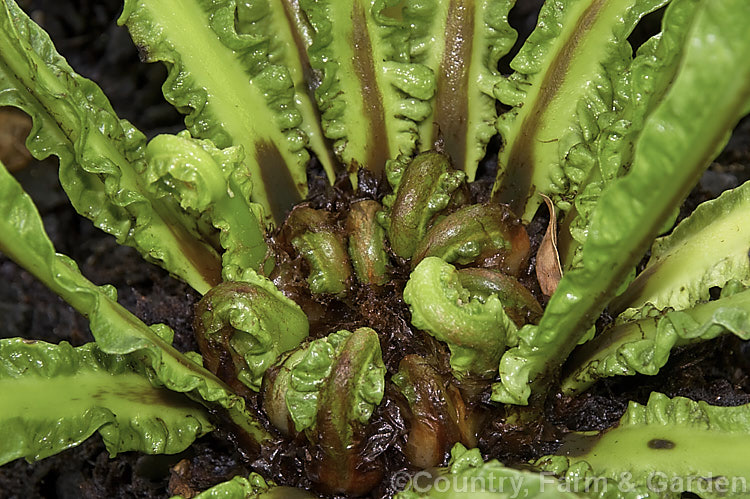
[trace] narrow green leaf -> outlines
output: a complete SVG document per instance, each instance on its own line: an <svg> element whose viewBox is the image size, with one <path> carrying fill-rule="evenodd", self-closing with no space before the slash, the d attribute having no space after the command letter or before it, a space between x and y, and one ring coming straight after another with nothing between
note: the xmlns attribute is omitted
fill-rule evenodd
<svg viewBox="0 0 750 499"><path fill-rule="evenodd" d="M269 60L288 69L294 85L296 105L302 117L302 122L299 127L304 131L308 139L308 148L313 151L325 170L330 183L334 182L337 173L341 166L335 157L329 143L323 133L320 122L320 114L315 103L314 92L314 83L316 79L308 59L307 50L312 43L312 29L297 1L293 0L246 0L237 3L237 32L243 34L250 34L268 39L269 47Z"/></svg>
<svg viewBox="0 0 750 499"><path fill-rule="evenodd" d="M735 497L748 497L750 474L746 465L750 443L750 405L731 407L718 407L681 397L670 399L661 393L652 393L646 406L632 401L616 427L599 434L572 433L564 439L558 456L548 456L537 461L536 465L565 478L571 486L577 483L582 489L588 480L590 485L598 483L597 492L599 497L626 498L680 498L683 492L693 492L704 498Z"/></svg>
<svg viewBox="0 0 750 499"><path fill-rule="evenodd" d="M204 408L183 395L172 392L149 381L149 377L127 356L104 354L93 342L75 349L65 342L57 345L14 338L0 340L0 391L3 395L3 403L0 409L0 465L21 457L34 462L81 443L98 430L111 456L127 451L137 451L154 454L183 452L196 438L214 429Z"/></svg>
<svg viewBox="0 0 750 499"><path fill-rule="evenodd" d="M186 125L194 137L211 139L220 149L239 144L244 148L246 165L252 173L253 201L262 205L269 220L279 223L290 208L307 195L306 168L309 156L305 148L307 140L301 129L302 116L296 106L294 84L286 68L270 61L265 38L240 34L235 29L236 2L232 0L211 1L207 0L127 0L119 23L127 26L135 43L140 47L147 61L164 61L170 72L163 88L166 99L186 114Z"/></svg>
<svg viewBox="0 0 750 499"><path fill-rule="evenodd" d="M604 188L627 171L632 165L635 144L647 119L670 88L683 57L688 33L701 4L701 0L672 0L665 10L662 22L662 31L639 47L636 56L627 68L623 65L629 58L623 59L620 65L609 72L618 75L612 82L614 99L612 111L601 114L597 120L598 134L568 134L575 145L563 147L567 152L560 161L565 179L563 183L568 186L563 193L554 197L560 208L567 211L561 225L559 247L561 259L566 270L580 266L581 248L586 239L593 211Z"/></svg>
<svg viewBox="0 0 750 499"><path fill-rule="evenodd" d="M0 220L0 251L18 263L90 320L90 327L99 348L108 354L128 354L153 370L153 376L171 390L188 394L194 399L217 404L228 410L233 420L258 442L270 439L270 435L252 415L245 411L245 401L211 373L176 350L165 339L174 333L163 324L149 327L116 302L116 292L112 286L96 286L85 278L71 259L56 252L45 231L41 219L30 197L0 163L0 213L5 214Z"/></svg>
<svg viewBox="0 0 750 499"><path fill-rule="evenodd" d="M507 467L495 459L485 462L479 449L467 449L460 443L455 445L451 451L451 460L448 469L424 470L416 474L406 490L397 494L394 499L416 499L420 498L441 499L479 498L484 499L545 498L549 499L560 498L575 498L584 496L571 491L564 482L559 482L551 475L519 470Z"/></svg>
<svg viewBox="0 0 750 499"><path fill-rule="evenodd" d="M644 318L624 322L604 331L591 341L578 348L567 362L571 369L562 382L562 390L567 393L579 392L586 389L598 379L604 377L640 374L655 375L667 361L673 348L711 339L723 334L734 334L743 339L750 339L750 289L735 294L697 305L690 309L678 311L660 311L648 305L638 313Z"/></svg>
<svg viewBox="0 0 750 499"><path fill-rule="evenodd" d="M26 145L39 160L54 154L60 158L60 181L77 211L93 221L97 227L115 236L119 243L135 247L146 259L163 267L203 293L220 281L220 259L215 249L201 240L195 221L172 205L155 199L148 194L144 179L138 174L143 168L145 137L127 121L118 119L105 96L94 83L77 75L56 51L47 34L27 17L13 1L6 1L0 8L0 105L18 106L32 117L34 124Z"/></svg>
<svg viewBox="0 0 750 499"><path fill-rule="evenodd" d="M723 193L719 198L702 204L670 234L654 242L648 264L644 270L623 294L613 301L610 307L611 313L618 313L626 308L638 308L649 303L660 309L669 307L679 310L709 299L709 290L713 287L723 287L730 280L738 280L746 285L750 284L750 225L747 221L750 210L750 181L741 186Z"/></svg>
<svg viewBox="0 0 750 499"><path fill-rule="evenodd" d="M501 150L498 159L498 174L493 194L501 202L510 204L514 212L529 221L542 201L535 193L542 193L554 198L568 192L571 183L565 175L576 176L579 184L593 165L591 161L580 162L575 167L585 169L577 173L563 171L562 162L570 154L585 153L586 144L598 135L600 126L607 123L618 104L615 91L632 56L627 38L642 16L665 4L669 0L552 0L545 3L540 13L538 25L510 65L516 72L496 87L495 94L500 101L514 107L498 119L498 130L507 145ZM557 204L565 211L567 206Z"/></svg>
<svg viewBox="0 0 750 499"><path fill-rule="evenodd" d="M305 491L301 489L284 486L277 486L273 482L264 480L261 475L253 472L247 478L239 476L237 476L228 481L216 485L194 497L194 499L228 499L233 498L256 499L313 499L319 497L309 492ZM171 499L176 499L181 496L175 496Z"/></svg>
<svg viewBox="0 0 750 499"><path fill-rule="evenodd" d="M354 183L358 168L365 168L379 176L383 173L386 161L415 151L418 135L416 123L426 118L430 112L430 107L426 100L433 96L435 89L434 75L427 66L410 63L408 48L408 32L403 18L391 17L388 7L395 2L384 0L355 0L345 6L332 0L301 0L300 4L313 28L312 43L308 50L311 67L321 73L321 81L316 90L316 99L322 115L324 133L334 144L335 152L348 169Z"/></svg>
<svg viewBox="0 0 750 499"><path fill-rule="evenodd" d="M455 167L466 172L469 181L473 181L479 161L484 157L487 143L496 132L496 118L494 87L499 81L498 61L511 50L517 35L508 23L507 17L516 0L489 1L445 0L409 0L403 8L403 16L411 24L411 61L426 65L436 76L436 95L431 101L432 113L419 124L420 150L430 150L438 143L451 159Z"/></svg>
<svg viewBox="0 0 750 499"><path fill-rule="evenodd" d="M637 143L633 165L629 173L612 184L604 191L594 212L583 251L583 267L565 273L538 326L528 326L519 331L519 346L506 352L500 363L500 382L493 386L493 400L526 405L532 390L541 398L551 377L599 315L674 210L686 196L740 117L750 96L750 32L745 28L744 19L750 18L750 3L741 0L704 3L690 34L682 66L672 87L648 120Z"/></svg>

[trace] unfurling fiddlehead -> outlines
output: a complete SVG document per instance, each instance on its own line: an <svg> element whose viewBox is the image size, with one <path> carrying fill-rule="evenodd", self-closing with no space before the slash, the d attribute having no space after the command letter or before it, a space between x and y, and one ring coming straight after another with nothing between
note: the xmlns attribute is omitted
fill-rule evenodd
<svg viewBox="0 0 750 499"><path fill-rule="evenodd" d="M349 206L347 215L307 204L295 207L277 233L276 245L290 256L287 261L281 252L274 279L293 296L304 297L300 304L310 310L313 338L302 344L309 327L298 307L281 293L273 293L268 281L249 272L249 282L224 283L210 292L197 307L196 326L208 367L246 394L262 385L262 405L269 420L285 437L310 443L305 476L326 493L366 494L382 477L383 463L365 445L376 425L370 424L371 416L384 397L386 380L378 334L372 329L343 330L319 337L341 318L314 314L334 302L341 311L365 297L375 296L413 270L402 296L412 311L411 327L425 331L450 347L452 376L439 359L412 355L402 358L393 381L393 393L410 429L402 451L413 466L425 467L441 465L454 442L474 446L485 413L478 393L496 373L500 357L507 347L516 343L517 328L539 319L542 309L534 297L516 278L527 270L530 242L523 224L505 205L472 203L463 172L452 170L449 158L438 152L427 152L403 163L401 172L390 171L397 192L383 200L355 198L338 206ZM304 278L310 294L294 294ZM456 269L451 263L482 267ZM286 319L275 323L270 316Z"/></svg>
<svg viewBox="0 0 750 499"><path fill-rule="evenodd" d="M352 204L346 223L346 228L349 235L349 253L357 278L360 282L381 285L388 281L387 273L388 257L385 251L385 232L382 226L377 222L377 214L382 206L375 200L364 200Z"/></svg>
<svg viewBox="0 0 750 499"><path fill-rule="evenodd" d="M465 179L464 172L453 170L447 157L436 152L427 152L419 155L406 166L401 176L395 197L388 202L391 203L390 219L383 219L388 226L388 236L394 253L402 258L407 259L413 255L417 244L424 236L428 229L433 216L448 206L454 193L459 197L462 193L461 187Z"/></svg>
<svg viewBox="0 0 750 499"><path fill-rule="evenodd" d="M352 332L342 330L308 343L285 356L267 374L263 391L264 408L270 419L282 432L294 434L303 432L318 454L308 471L326 492L335 493L347 492L355 494L367 492L382 476L381 464L376 461L367 462L363 456L367 424L375 408L384 397L385 371L377 332L369 328L360 328Z"/></svg>
<svg viewBox="0 0 750 499"><path fill-rule="evenodd" d="M494 294L484 299L472 296L470 291L462 286L457 270L451 265L436 257L427 257L415 268L404 290L404 301L409 304L412 314L411 322L416 327L426 331L439 340L447 342L451 350L451 365L457 376L474 375L481 377L492 377L496 371L499 360L506 346L513 343L517 328L504 311L502 301Z"/></svg>
<svg viewBox="0 0 750 499"><path fill-rule="evenodd" d="M449 263L457 263L463 265L475 262L483 266L495 266L510 274L517 275L528 261L530 243L528 235L520 222L505 205L491 204L474 204L459 209L433 225L416 247L411 261L412 269L426 257L436 256Z"/></svg>
<svg viewBox="0 0 750 499"><path fill-rule="evenodd" d="M194 328L200 349L207 367L240 393L248 394L248 389L259 391L262 376L281 354L298 346L308 335L308 320L300 308L276 289L271 282L257 276L253 282L225 282L209 291L196 306Z"/></svg>
<svg viewBox="0 0 750 499"><path fill-rule="evenodd" d="M296 251L300 253L307 262L310 268L310 272L307 280L311 293L327 293L339 295L345 292L347 288L347 283L352 273L343 235L334 224L332 214L324 210L317 210L304 206L299 206L293 210L285 224L285 229L289 232L287 237Z"/></svg>
<svg viewBox="0 0 750 499"><path fill-rule="evenodd" d="M491 295L496 295L503 304L504 311L519 328L528 323L537 323L543 312L542 307L530 291L513 277L493 269L479 268L465 268L458 271L460 283L465 288L475 297L486 301Z"/></svg>
<svg viewBox="0 0 750 499"><path fill-rule="evenodd" d="M460 442L474 448L477 444L476 434L482 415L465 404L459 389L438 372L427 360L415 355L408 355L402 359L399 365L399 372L391 379L407 401L408 409L405 414L410 426L404 453L412 465L423 469L439 465L455 442Z"/></svg>

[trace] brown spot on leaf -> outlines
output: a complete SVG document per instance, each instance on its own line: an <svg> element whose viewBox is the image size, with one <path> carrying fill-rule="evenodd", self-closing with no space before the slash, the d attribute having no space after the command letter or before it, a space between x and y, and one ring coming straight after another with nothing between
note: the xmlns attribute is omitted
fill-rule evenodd
<svg viewBox="0 0 750 499"><path fill-rule="evenodd" d="M673 441L665 439L652 439L647 444L650 449L661 450L667 450L674 449L676 445Z"/></svg>

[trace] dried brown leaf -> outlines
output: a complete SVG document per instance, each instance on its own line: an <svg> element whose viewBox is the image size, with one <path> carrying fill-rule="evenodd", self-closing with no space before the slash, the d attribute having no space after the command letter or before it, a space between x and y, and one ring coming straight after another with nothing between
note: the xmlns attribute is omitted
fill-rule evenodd
<svg viewBox="0 0 750 499"><path fill-rule="evenodd" d="M557 245L557 224L555 208L550 198L542 194L549 211L550 217L549 223L544 237L537 252L536 259L536 275L542 291L546 296L551 296L554 292L562 276L562 272Z"/></svg>

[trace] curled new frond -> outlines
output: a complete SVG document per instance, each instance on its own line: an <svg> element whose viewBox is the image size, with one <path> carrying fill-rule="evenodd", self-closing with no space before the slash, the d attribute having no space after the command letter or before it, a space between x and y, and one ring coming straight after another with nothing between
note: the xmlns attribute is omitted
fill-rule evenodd
<svg viewBox="0 0 750 499"><path fill-rule="evenodd" d="M352 394L344 393L339 394L350 402L351 406L347 411L352 421L365 425L384 394L384 371L377 335L370 328L360 328L353 333L345 330L338 331L327 336L307 343L297 350L284 357L269 380L266 393L266 406L283 398L285 407L277 407L279 411L288 415L294 425L294 431L298 432L316 429L321 404L331 402L322 400L335 370L339 368L352 368L358 371L358 381L352 384L354 390ZM346 366L340 362L347 360L355 345L366 348L367 357L360 366ZM274 420L283 421L284 417L278 417L275 410L268 412ZM283 422L278 428L288 432L287 425Z"/></svg>
<svg viewBox="0 0 750 499"><path fill-rule="evenodd" d="M202 298L196 307L194 329L207 366L212 372L222 372L230 367L225 365L228 356L235 370L226 374L225 381L235 386L238 391L243 391L233 380L238 381L252 390L258 391L264 373L276 360L281 353L294 349L307 337L309 328L307 318L298 305L278 291L271 282L259 276L252 277L246 272L244 282L226 282L214 288Z"/></svg>
<svg viewBox="0 0 750 499"><path fill-rule="evenodd" d="M436 152L427 152L420 154L408 163L400 174L395 195L385 199L384 203L390 209L389 213L384 212L380 220L387 228L387 233L394 253L404 259L412 257L418 243L426 234L433 216L447 207L454 196L461 196L461 187L465 178L465 173L451 169L448 157Z"/></svg>
<svg viewBox="0 0 750 499"><path fill-rule="evenodd" d="M427 257L414 269L404 290L404 301L409 304L412 315L411 322L414 326L427 332L436 338L447 343L451 351L450 363L457 376L473 375L483 377L494 376L500 357L508 344L513 344L517 328L504 312L503 305L497 295L493 294L486 298L472 297L470 291L462 286L456 268L437 257Z"/></svg>
<svg viewBox="0 0 750 499"><path fill-rule="evenodd" d="M537 323L543 313L543 309L533 294L516 279L500 271L484 268L464 268L458 270L458 275L461 285L468 290L473 296L485 301L494 294L499 298L508 317L519 327L529 323Z"/></svg>
<svg viewBox="0 0 750 499"><path fill-rule="evenodd" d="M506 205L488 204L471 205L460 208L434 224L417 244L411 260L412 269L426 257L438 257L449 263L464 265L474 262L478 265L494 266L509 274L518 275L525 267L528 262L530 244L528 235L524 227Z"/></svg>
<svg viewBox="0 0 750 499"><path fill-rule="evenodd" d="M206 217L214 227L220 231L220 242L225 251L222 256L223 278L228 281L238 279L242 271L248 269L267 274L274 262L269 259L262 217L262 207L250 201L252 186L249 169L241 162L244 155L241 149L237 147L220 150L207 140L192 139L186 131L176 135L160 135L151 140L146 149L145 159L147 166L145 173L151 191L156 198L166 197L197 218Z"/></svg>
<svg viewBox="0 0 750 499"><path fill-rule="evenodd" d="M460 442L470 447L475 447L477 443L477 435L482 418L482 411L466 403L459 389L424 358L412 354L404 357L399 364L399 371L391 379L406 400L407 407L403 414L409 430L403 451L411 465L424 469L441 465L445 455L456 442Z"/></svg>
<svg viewBox="0 0 750 499"><path fill-rule="evenodd" d="M296 206L286 221L282 232L293 247L307 262L309 269L307 282L312 293L328 293L342 296L348 288L348 282L352 274L352 269L347 248L345 236L336 225L330 212L323 210L316 210L306 206Z"/></svg>
<svg viewBox="0 0 750 499"><path fill-rule="evenodd" d="M385 230L378 222L377 215L383 207L375 200L364 200L352 204L346 223L346 229L349 235L348 240L348 251L358 282L379 285L384 285L388 280L387 272L389 263L385 248Z"/></svg>
<svg viewBox="0 0 750 499"><path fill-rule="evenodd" d="M223 482L208 489L193 497L193 499L217 499L234 498L257 499L286 499L290 498L301 499L314 499L319 496L292 487L280 486L269 480L266 480L260 475L254 472L247 477L237 476L228 481Z"/></svg>
<svg viewBox="0 0 750 499"><path fill-rule="evenodd" d="M303 345L297 350L282 358L279 364L269 371L264 386L264 407L271 421L284 432L291 433L303 431L310 442L315 444L319 457L313 468L318 480L326 490L332 493L345 492L359 494L369 491L382 476L381 464L364 455L366 443L366 426L375 408L383 399L385 387L385 371L377 332L369 328L360 328L352 332L342 330Z"/></svg>

